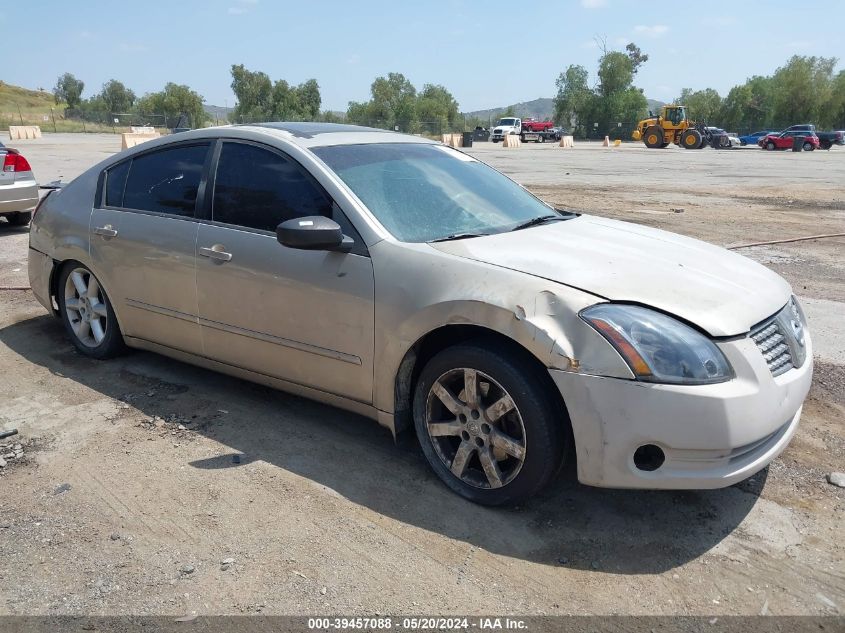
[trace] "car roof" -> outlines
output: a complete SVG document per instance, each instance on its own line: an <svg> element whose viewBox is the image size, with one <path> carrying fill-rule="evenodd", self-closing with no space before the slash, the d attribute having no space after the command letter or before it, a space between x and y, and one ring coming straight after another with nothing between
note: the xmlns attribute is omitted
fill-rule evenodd
<svg viewBox="0 0 845 633"><path fill-rule="evenodd" d="M406 143L410 142L429 143L436 142L422 137L394 132L389 130L348 124L313 122L264 122L233 126L237 128L254 130L281 136L294 143L306 148L312 148L324 146L381 143Z"/></svg>

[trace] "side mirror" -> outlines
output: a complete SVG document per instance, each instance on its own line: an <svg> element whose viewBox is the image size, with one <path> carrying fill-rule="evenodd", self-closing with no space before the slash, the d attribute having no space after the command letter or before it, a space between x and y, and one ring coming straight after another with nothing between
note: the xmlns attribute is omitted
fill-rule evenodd
<svg viewBox="0 0 845 633"><path fill-rule="evenodd" d="M279 224L276 229L277 242L287 247L306 250L320 250L344 252L350 252L354 244L352 238L343 235L341 227L332 219L322 216L306 216L285 221Z"/></svg>

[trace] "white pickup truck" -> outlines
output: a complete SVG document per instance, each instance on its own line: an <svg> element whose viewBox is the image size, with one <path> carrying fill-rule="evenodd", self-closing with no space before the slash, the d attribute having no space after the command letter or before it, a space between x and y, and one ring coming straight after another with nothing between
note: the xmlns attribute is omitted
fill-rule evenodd
<svg viewBox="0 0 845 633"><path fill-rule="evenodd" d="M495 142L503 141L504 136L510 134L521 135L522 127L522 122L520 118L516 117L504 117L499 120L493 129L491 134L490 141Z"/></svg>

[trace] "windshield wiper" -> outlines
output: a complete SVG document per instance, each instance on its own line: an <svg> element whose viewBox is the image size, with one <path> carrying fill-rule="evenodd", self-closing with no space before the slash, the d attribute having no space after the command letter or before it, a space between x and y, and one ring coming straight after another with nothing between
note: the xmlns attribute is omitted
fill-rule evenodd
<svg viewBox="0 0 845 633"><path fill-rule="evenodd" d="M536 226L548 222L569 219L560 215L547 215L536 217L518 224L509 230L514 231Z"/></svg>
<svg viewBox="0 0 845 633"><path fill-rule="evenodd" d="M431 240L428 242L439 242L459 240L463 239L487 236L491 234L487 233L480 233L466 232L457 233L448 235L444 237Z"/></svg>

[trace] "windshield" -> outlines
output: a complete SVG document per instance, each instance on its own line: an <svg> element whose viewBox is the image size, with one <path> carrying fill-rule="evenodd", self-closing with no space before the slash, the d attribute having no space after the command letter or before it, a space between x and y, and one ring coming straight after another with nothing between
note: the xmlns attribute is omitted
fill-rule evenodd
<svg viewBox="0 0 845 633"><path fill-rule="evenodd" d="M407 242L424 242L461 234L487 234L507 231L529 220L543 216L556 215L555 211L512 181L486 165L467 155L442 145L415 143L387 143L383 144L349 145L313 148L313 152L320 158L343 180L387 230L399 240Z"/></svg>
<svg viewBox="0 0 845 633"><path fill-rule="evenodd" d="M514 126L516 123L516 119L512 118L502 118L504 119L500 119L497 125L502 126Z"/></svg>

